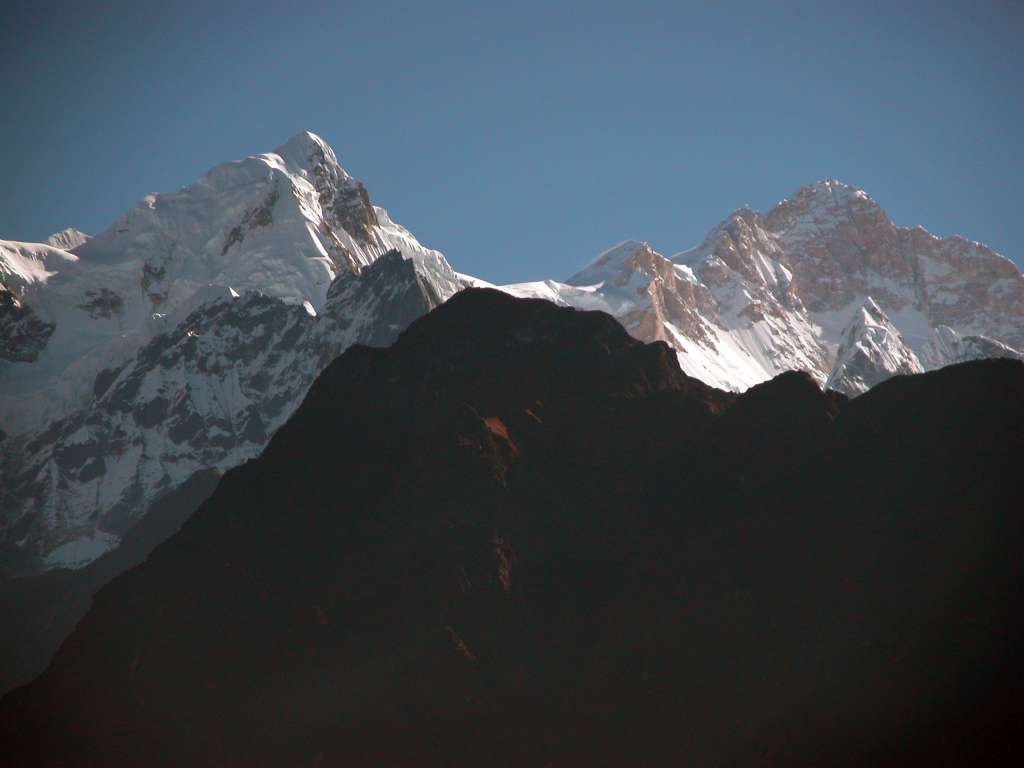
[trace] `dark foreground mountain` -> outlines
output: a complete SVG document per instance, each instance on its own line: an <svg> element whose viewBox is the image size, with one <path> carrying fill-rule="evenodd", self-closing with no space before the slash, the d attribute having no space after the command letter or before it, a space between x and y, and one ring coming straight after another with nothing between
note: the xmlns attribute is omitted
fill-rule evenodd
<svg viewBox="0 0 1024 768"><path fill-rule="evenodd" d="M215 470L200 471L151 506L144 517L127 532L121 545L80 569L56 569L37 576L0 580L0 613L6 625L0 635L0 691L6 692L33 679L45 668L60 645L86 613L97 590L116 576L142 562L157 545L172 535L214 489L222 473Z"/></svg>
<svg viewBox="0 0 1024 768"><path fill-rule="evenodd" d="M43 676L0 702L0 752L12 765L681 765L977 764L1020 753L1023 522L1016 475L1024 446L1024 364L1011 360L980 361L887 381L855 400L821 392L807 376L788 373L736 397L684 376L667 345L635 342L612 317L467 290L412 325L391 349L351 348L323 372L299 409L259 457L230 472L192 518L141 565L108 584Z"/></svg>

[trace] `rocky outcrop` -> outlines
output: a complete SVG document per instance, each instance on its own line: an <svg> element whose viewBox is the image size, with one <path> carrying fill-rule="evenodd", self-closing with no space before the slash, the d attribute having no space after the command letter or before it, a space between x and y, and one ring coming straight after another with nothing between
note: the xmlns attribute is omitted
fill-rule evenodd
<svg viewBox="0 0 1024 768"><path fill-rule="evenodd" d="M25 305L18 297L16 293L0 283L0 360L23 363L35 361L46 346L48 341L54 330L54 324L45 322L38 317L32 308Z"/></svg>
<svg viewBox="0 0 1024 768"><path fill-rule="evenodd" d="M84 295L86 300L77 307L85 312L93 319L105 318L109 319L121 314L124 302L120 295L115 292L105 288L100 288L93 290L86 290Z"/></svg>
<svg viewBox="0 0 1024 768"><path fill-rule="evenodd" d="M334 237L334 230L339 227L361 242L369 242L372 237L372 228L378 225L378 220L366 190L362 183L348 176L328 153L328 147L313 141L309 147L311 169L320 205L325 215L326 230L329 237Z"/></svg>

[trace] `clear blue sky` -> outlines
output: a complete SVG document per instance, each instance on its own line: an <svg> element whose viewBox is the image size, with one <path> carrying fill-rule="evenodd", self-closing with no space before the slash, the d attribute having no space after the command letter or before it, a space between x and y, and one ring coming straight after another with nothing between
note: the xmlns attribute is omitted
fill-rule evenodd
<svg viewBox="0 0 1024 768"><path fill-rule="evenodd" d="M568 276L598 252L624 238L644 239L666 254L694 245L724 216L744 203L763 210L804 184L830 175L866 188L899 223L978 239L1023 263L1021 133L1024 115L1024 8L1020 2L650 3L415 2L291 3L55 3L5 0L0 6L0 238L34 240L69 225L95 234L149 192L177 189L219 162L271 149L304 128L325 136L349 171L366 183L372 197L427 244L443 250L457 269L496 281Z"/></svg>

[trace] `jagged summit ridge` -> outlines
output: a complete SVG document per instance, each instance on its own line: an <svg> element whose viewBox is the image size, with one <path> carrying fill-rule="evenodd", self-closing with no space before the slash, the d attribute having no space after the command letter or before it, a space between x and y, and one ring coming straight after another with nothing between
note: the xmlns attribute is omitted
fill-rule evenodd
<svg viewBox="0 0 1024 768"><path fill-rule="evenodd" d="M502 287L518 296L538 296L584 309L601 308L615 315L638 339L664 339L676 349L683 370L717 387L740 391L789 369L806 370L822 385L832 377L849 326L869 300L885 314L909 352L930 369L962 353L928 353L935 329L945 326L964 337L991 339L1014 353L1024 345L1024 278L1014 263L981 244L961 237L938 238L920 227L898 227L870 195L861 188L831 178L803 187L764 214L743 206L710 230L702 244L667 258L639 241L628 241L612 248L564 283L550 280Z"/></svg>
<svg viewBox="0 0 1024 768"><path fill-rule="evenodd" d="M192 184L173 192L149 195L101 234L83 241L67 232L54 236L76 253L49 246L0 242L0 279L4 289L35 316L41 327L52 328L50 335L10 332L26 350L7 355L29 365L0 365L0 417L7 432L22 432L85 404L96 373L124 359L154 336L176 326L197 306L196 298L210 286L257 292L322 311L330 282L340 274L362 268L393 248L442 272L443 255L424 246L371 201L365 187L338 164L334 151L319 136L305 131L274 151L219 165Z"/></svg>
<svg viewBox="0 0 1024 768"><path fill-rule="evenodd" d="M863 393L875 385L893 376L920 373L924 370L917 356L906 346L900 333L879 306L869 297L865 303L855 314L853 321L845 331L843 341L839 348L835 366L826 384L827 388L853 396Z"/></svg>

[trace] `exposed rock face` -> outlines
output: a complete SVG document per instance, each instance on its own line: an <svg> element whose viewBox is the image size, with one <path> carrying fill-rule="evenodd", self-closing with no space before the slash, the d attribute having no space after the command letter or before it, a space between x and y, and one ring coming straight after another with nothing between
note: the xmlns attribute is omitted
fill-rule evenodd
<svg viewBox="0 0 1024 768"><path fill-rule="evenodd" d="M814 312L840 310L857 300L875 276L902 286L913 282L914 269L900 246L899 233L881 208L864 192L838 182L827 180L818 184L800 189L792 198L780 203L764 217L759 217L756 225L769 238L784 244L787 259L800 275L800 292L808 308ZM897 292L880 292L882 304L892 306L906 297Z"/></svg>
<svg viewBox="0 0 1024 768"><path fill-rule="evenodd" d="M908 229L895 226L882 209L863 191L835 181L827 181L801 190L793 199L779 204L765 218L766 229L785 245L787 260L798 277L801 296L811 312L840 310L862 296L871 295L890 318L903 311L922 317L930 328L945 325L997 337L1016 347L1024 340L1024 278L1015 264L983 245L960 237L938 238L919 227ZM914 337L911 342L918 347L927 339Z"/></svg>
<svg viewBox="0 0 1024 768"><path fill-rule="evenodd" d="M116 545L123 534L153 502L202 469L226 469L258 455L275 430L290 416L321 369L353 343L387 345L412 321L443 302L458 288L456 277L442 257L431 262L407 260L395 250L356 273L344 273L332 288L322 313L258 293L230 294L203 304L174 329L153 339L122 367L98 374L91 405L38 431L9 438L0 467L4 482L0 487L0 542L36 559L35 567L82 566Z"/></svg>
<svg viewBox="0 0 1024 768"><path fill-rule="evenodd" d="M334 230L339 227L359 241L365 243L372 240L372 229L378 225L378 220L363 183L348 176L337 163L330 148L322 144L313 143L308 150L311 159L312 171L320 205L324 213L325 229L329 237L337 241Z"/></svg>
<svg viewBox="0 0 1024 768"><path fill-rule="evenodd" d="M550 281L502 286L501 290L516 296L546 298L562 305L607 311L620 320L634 336L643 340L665 340L676 349L683 371L713 385L739 390L766 378L765 371L781 372L793 368L816 371L823 367L821 347L808 323L767 298L767 288L745 284L716 257L700 275L687 265L675 263L653 251L646 243L627 241L610 250L564 284ZM756 294L763 298L757 302L745 300Z"/></svg>
<svg viewBox="0 0 1024 768"><path fill-rule="evenodd" d="M243 215L239 224L232 228L225 239L220 255L225 256L232 246L242 243L247 233L252 231L259 227L270 227L273 223L273 210L279 198L278 186L276 183L268 192L265 199L257 206L247 209ZM166 270L162 267L157 270L150 267L146 276L151 278L163 279Z"/></svg>
<svg viewBox="0 0 1024 768"><path fill-rule="evenodd" d="M631 334L640 339L665 341L671 344L678 333L696 341L708 341L707 317L714 318L716 311L715 301L707 289L696 281L688 271L680 269L656 253L647 244L630 241L607 252L585 270L570 278L567 285L583 287L602 284L602 293L609 298L613 292L621 299L616 317Z"/></svg>
<svg viewBox="0 0 1024 768"><path fill-rule="evenodd" d="M905 344L899 332L875 302L870 298L859 310L850 326L844 332L843 341L837 353L835 367L826 384L827 388L852 396L862 394L874 386L894 376L922 373L924 369L917 357Z"/></svg>
<svg viewBox="0 0 1024 768"><path fill-rule="evenodd" d="M192 518L140 566L107 586L42 677L0 701L0 739L14 765L174 765L869 765L1019 763L1024 634L1020 551L1024 534L1014 468L1024 447L1024 363L1007 360L974 362L887 381L855 400L823 391L806 375L788 372L737 397L684 376L666 344L636 342L606 314L574 311L485 291L465 291L414 324L388 349L354 346L323 371L304 402L258 458L230 471Z"/></svg>
<svg viewBox="0 0 1024 768"><path fill-rule="evenodd" d="M85 292L86 301L77 307L83 310L93 319L102 318L111 318L121 314L124 302L120 295L105 288L101 288L94 290L89 290Z"/></svg>
<svg viewBox="0 0 1024 768"><path fill-rule="evenodd" d="M1016 350L1024 339L1024 277L1012 262L978 243L958 237L938 238L919 228L898 228L865 192L831 179L803 188L765 214L741 208L714 229L700 246L665 259L640 242L617 245L565 284L551 281L503 286L512 295L544 297L579 308L600 308L615 314L638 339L665 339L677 350L684 371L716 386L739 391L791 369L807 371L823 384L834 370L845 332L867 300L874 301L919 360L933 360L925 351L934 329L945 324L964 336L989 338Z"/></svg>
<svg viewBox="0 0 1024 768"><path fill-rule="evenodd" d="M32 308L24 305L13 291L0 283L0 360L15 362L34 362L45 347L54 329L54 325L40 320Z"/></svg>

